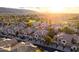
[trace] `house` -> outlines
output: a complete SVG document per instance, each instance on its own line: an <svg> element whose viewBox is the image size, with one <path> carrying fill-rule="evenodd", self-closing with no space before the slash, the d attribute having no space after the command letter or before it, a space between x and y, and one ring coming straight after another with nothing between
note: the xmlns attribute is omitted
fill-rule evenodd
<svg viewBox="0 0 79 59"><path fill-rule="evenodd" d="M64 33L62 32L63 33L58 33L56 36L58 44L59 43L65 45L71 46L73 44L72 41L73 38L76 38L76 36L69 34Z"/></svg>

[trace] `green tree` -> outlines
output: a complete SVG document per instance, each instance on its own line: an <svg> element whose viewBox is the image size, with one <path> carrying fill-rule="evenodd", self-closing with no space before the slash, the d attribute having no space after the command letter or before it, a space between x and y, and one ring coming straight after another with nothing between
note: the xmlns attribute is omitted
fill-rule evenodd
<svg viewBox="0 0 79 59"><path fill-rule="evenodd" d="M72 29L68 27L63 27L61 30L61 32L64 32L68 34L75 34L75 31Z"/></svg>

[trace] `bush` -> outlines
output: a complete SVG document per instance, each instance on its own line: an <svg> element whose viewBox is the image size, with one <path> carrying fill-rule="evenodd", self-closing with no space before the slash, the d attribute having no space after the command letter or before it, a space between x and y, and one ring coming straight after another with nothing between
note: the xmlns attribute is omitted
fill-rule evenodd
<svg viewBox="0 0 79 59"><path fill-rule="evenodd" d="M75 31L72 29L68 27L65 27L61 29L61 32L64 32L68 34L75 34Z"/></svg>
<svg viewBox="0 0 79 59"><path fill-rule="evenodd" d="M76 24L77 29L79 29L79 23Z"/></svg>
<svg viewBox="0 0 79 59"><path fill-rule="evenodd" d="M53 28L48 28L48 37L49 35L52 39L56 34Z"/></svg>

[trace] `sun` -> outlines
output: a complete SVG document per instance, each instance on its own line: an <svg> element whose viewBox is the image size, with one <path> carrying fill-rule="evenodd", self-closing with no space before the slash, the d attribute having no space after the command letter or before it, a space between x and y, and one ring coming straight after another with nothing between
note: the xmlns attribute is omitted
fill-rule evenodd
<svg viewBox="0 0 79 59"><path fill-rule="evenodd" d="M55 7L50 7L49 6L48 11L55 13L59 13L64 12L65 8L64 6L53 6Z"/></svg>
<svg viewBox="0 0 79 59"><path fill-rule="evenodd" d="M46 0L46 4L44 4L42 5L41 3L40 7L35 9L36 11L49 13L51 12L54 13L60 13L71 12L69 10L67 11L66 9L71 6L67 4L69 3L64 3L67 1L59 0L49 0L51 1L47 0ZM67 2L69 2L68 0ZM48 4L48 2L49 2L49 3Z"/></svg>
<svg viewBox="0 0 79 59"><path fill-rule="evenodd" d="M64 13L66 8L65 5L60 5L52 4L51 6L47 7L40 7L40 9L35 9L41 12L45 12L48 13L46 12L50 13L48 12L57 13Z"/></svg>
<svg viewBox="0 0 79 59"><path fill-rule="evenodd" d="M65 7L63 6L64 7L60 6L56 6L52 7L43 7L39 9L36 9L36 11L49 13L51 12L52 13L60 13L65 12Z"/></svg>

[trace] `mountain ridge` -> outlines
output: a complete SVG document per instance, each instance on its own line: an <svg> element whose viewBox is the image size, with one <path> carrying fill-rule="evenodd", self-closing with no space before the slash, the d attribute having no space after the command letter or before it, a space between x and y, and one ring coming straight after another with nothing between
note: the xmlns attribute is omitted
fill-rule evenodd
<svg viewBox="0 0 79 59"><path fill-rule="evenodd" d="M36 14L37 12L32 10L26 9L20 9L12 8L0 7L0 15L10 14L21 15L26 15L31 13L32 14Z"/></svg>

